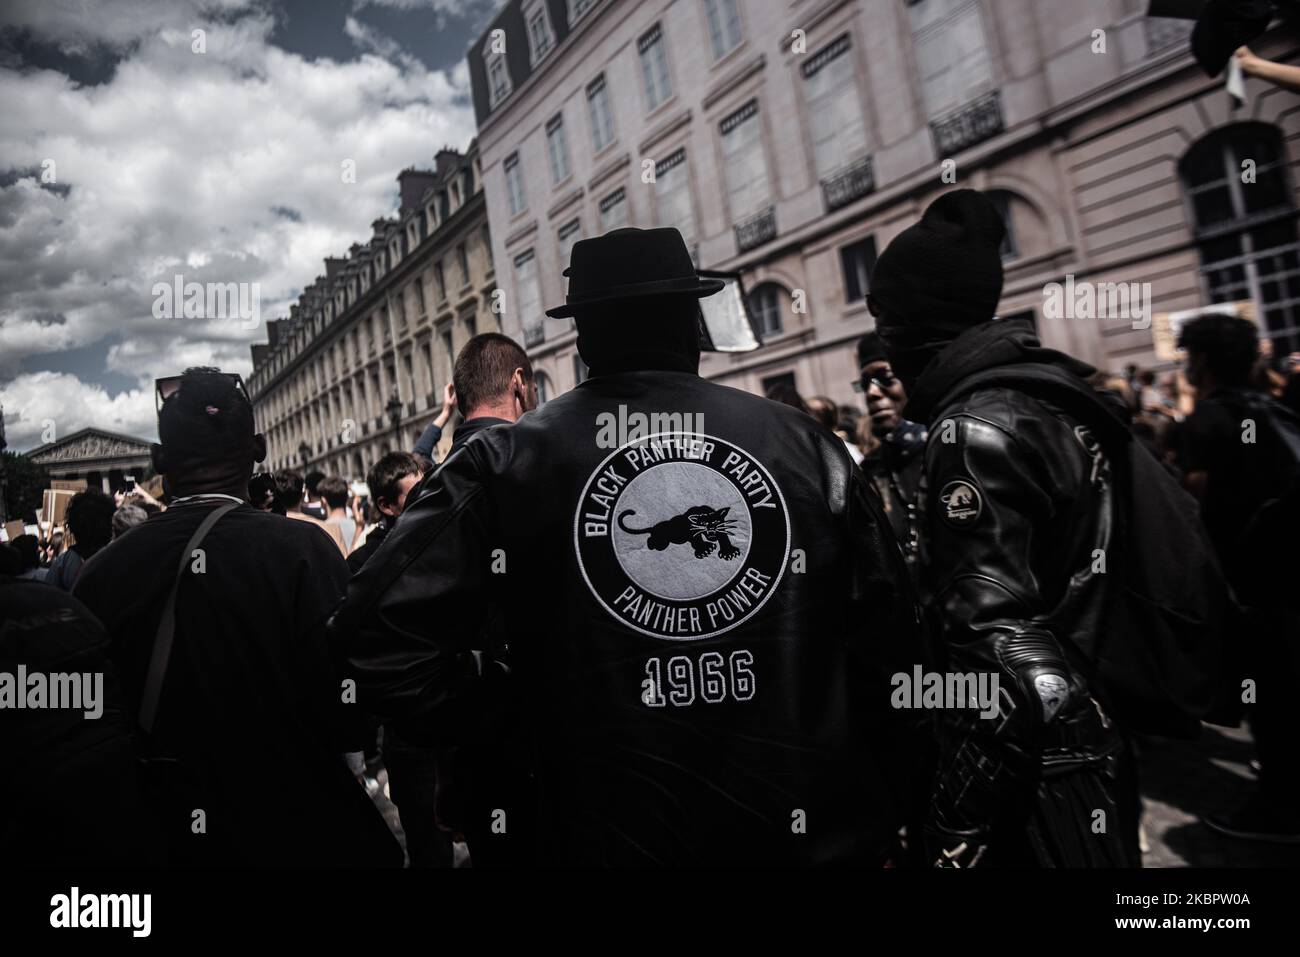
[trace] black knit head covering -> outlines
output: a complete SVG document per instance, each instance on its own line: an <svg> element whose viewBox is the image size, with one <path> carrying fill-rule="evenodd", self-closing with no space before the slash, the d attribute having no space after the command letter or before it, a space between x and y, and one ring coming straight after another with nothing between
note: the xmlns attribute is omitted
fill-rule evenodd
<svg viewBox="0 0 1300 957"><path fill-rule="evenodd" d="M858 341L856 347L858 367L860 369L874 362L887 361L888 357L882 339L876 331L865 333Z"/></svg>
<svg viewBox="0 0 1300 957"><path fill-rule="evenodd" d="M871 278L869 300L895 372L907 381L915 378L932 355L967 329L992 319L1001 296L1003 273L1000 247L1007 231L999 212L983 194L969 188L944 193L927 208L920 221L900 233L880 255Z"/></svg>

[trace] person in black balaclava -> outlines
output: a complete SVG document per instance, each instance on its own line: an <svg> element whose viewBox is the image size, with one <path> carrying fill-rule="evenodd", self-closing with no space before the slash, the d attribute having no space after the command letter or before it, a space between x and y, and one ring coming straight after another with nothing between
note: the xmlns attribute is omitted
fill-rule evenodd
<svg viewBox="0 0 1300 957"><path fill-rule="evenodd" d="M873 331L860 338L857 344L859 379L854 386L865 395L873 435L878 443L862 460L861 466L880 494L892 527L913 573L918 571L923 548L918 509L926 434L925 426L904 418L902 413L907 401L907 393L901 379L893 373L880 336Z"/></svg>
<svg viewBox="0 0 1300 957"><path fill-rule="evenodd" d="M922 527L929 541L921 592L933 614L947 673L990 674L998 679L988 719L973 710L948 710L939 714L941 759L926 830L927 857L937 866L1136 866L1138 799L1119 731L1066 651L1070 645L1087 647L1104 599L1101 576L1090 573L1094 546L1108 544L1109 520L1099 475L1105 467L1083 422L1005 381L1028 367L1065 389L1086 390L1087 365L1040 345L1029 322L995 318L1003 280L1000 247L1005 228L993 204L975 190L956 190L943 195L885 249L876 264L868 301L892 368L908 390L907 416L928 426ZM1105 812L1105 833L1094 833L1095 809ZM969 386L974 377L993 373L1002 381Z"/></svg>

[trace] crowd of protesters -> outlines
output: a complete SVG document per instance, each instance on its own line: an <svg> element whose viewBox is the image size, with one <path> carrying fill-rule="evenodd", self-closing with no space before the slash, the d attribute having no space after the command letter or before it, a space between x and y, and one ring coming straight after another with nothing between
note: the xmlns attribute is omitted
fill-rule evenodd
<svg viewBox="0 0 1300 957"><path fill-rule="evenodd" d="M154 458L166 495L78 493L67 506L65 535L19 537L2 550L5 629L0 662L107 674L105 719L60 737L30 711L18 766L59 784L4 815L3 847L39 858L53 832L56 858L104 863L398 865L403 854L370 800L387 780L412 866L578 863L1136 864L1137 801L1127 702L1090 654L1111 594L1075 560L1117 542L1130 557L1144 544L1122 538L1141 525L1116 494L1146 449L1174 509L1180 485L1194 496L1215 554L1203 582L1223 570L1239 620L1217 678L1219 702L1248 674L1259 686L1245 709L1199 707L1201 718L1250 721L1261 767L1258 792L1207 823L1232 838L1300 842L1300 782L1292 752L1299 738L1300 634L1286 557L1293 549L1300 456L1300 362L1260 356L1258 329L1232 316L1204 315L1181 329L1182 365L1107 375L1040 345L1028 324L993 317L1001 287L998 218L979 193L948 194L881 254L868 299L878 327L857 343L859 408L781 388L762 400L699 380L697 300L718 287L696 276L673 230L625 230L575 245L569 307L592 378L542 409L525 350L501 334L476 335L459 354L441 413L412 450L386 453L364 477L253 471L267 453L238 376L194 368L162 389ZM766 609L704 638L747 642L730 653L730 683L691 660L674 656L662 679L649 615L621 617L608 606L637 589L599 591L595 580L644 569L663 595L732 559L737 517L689 518L722 485L700 473L710 453L698 447L675 466L678 484L640 493L640 510L687 488L681 538L627 539L607 565L580 537L572 505L588 475L612 496L629 480L575 433L617 403L704 408L710 434L765 463L783 495L787 539L832 542ZM1011 687L993 731L966 716L907 720L860 701L880 693L879 677L919 663L1000 672ZM772 548L755 507L741 538L751 557ZM283 813L270 811L249 778L274 773ZM1088 833L1095 807L1115 813L1111 839ZM458 412L450 453L435 465L432 452ZM781 574L746 571L753 597ZM787 808L810 809L806 840ZM854 641L860 628L881 636L870 650ZM772 709L752 724L746 704Z"/></svg>

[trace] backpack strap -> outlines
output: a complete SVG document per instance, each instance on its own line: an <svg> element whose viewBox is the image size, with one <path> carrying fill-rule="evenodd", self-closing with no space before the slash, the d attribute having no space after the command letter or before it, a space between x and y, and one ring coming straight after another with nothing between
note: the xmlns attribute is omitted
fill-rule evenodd
<svg viewBox="0 0 1300 957"><path fill-rule="evenodd" d="M1090 427L1105 453L1113 460L1123 461L1132 447L1132 435L1129 429L1092 388L1082 381L1072 382L1054 370L1033 364L1012 364L977 372L957 382L933 408L943 410L961 398L983 388L1006 388L1025 393L1034 398L1052 403Z"/></svg>
<svg viewBox="0 0 1300 957"><path fill-rule="evenodd" d="M178 570L164 606L158 627L143 690L139 715L139 724L146 733L151 733L156 714L162 686L165 678L175 634L175 607L179 588L192 554L220 518L242 504L232 502L213 509L203 520L181 553Z"/></svg>

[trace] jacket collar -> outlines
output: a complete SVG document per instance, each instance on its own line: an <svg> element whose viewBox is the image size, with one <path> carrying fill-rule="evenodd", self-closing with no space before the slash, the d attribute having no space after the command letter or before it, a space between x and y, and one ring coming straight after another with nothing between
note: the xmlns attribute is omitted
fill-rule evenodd
<svg viewBox="0 0 1300 957"><path fill-rule="evenodd" d="M487 416L483 416L464 421L456 428L453 434L453 444L449 454L456 452L477 433L491 427L499 425L512 425L510 421L502 418Z"/></svg>
<svg viewBox="0 0 1300 957"><path fill-rule="evenodd" d="M1049 368L1075 379L1083 379L1096 372L1092 366L1056 350L1043 347L1028 320L994 320L966 330L929 362L916 383L905 408L907 419L929 424L944 410L936 407L961 381L974 375L1004 366L1031 364Z"/></svg>

